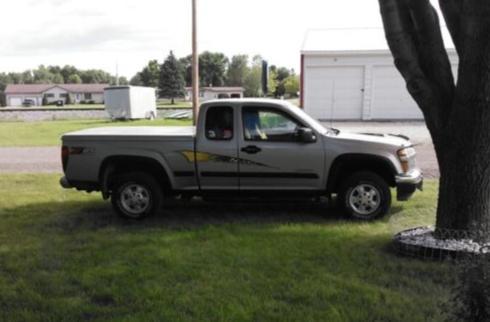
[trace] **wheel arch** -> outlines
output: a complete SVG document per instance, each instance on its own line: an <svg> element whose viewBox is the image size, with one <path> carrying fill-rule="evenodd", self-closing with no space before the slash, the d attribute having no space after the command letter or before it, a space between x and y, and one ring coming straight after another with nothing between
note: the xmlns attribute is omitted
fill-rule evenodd
<svg viewBox="0 0 490 322"><path fill-rule="evenodd" d="M389 186L393 187L396 185L395 178L397 172L395 167L389 159L383 156L366 154L344 154L337 157L332 164L328 176L327 191L330 193L337 193L341 184L343 179L344 179L351 174L362 171L368 171L373 172L379 175L387 182Z"/></svg>
<svg viewBox="0 0 490 322"><path fill-rule="evenodd" d="M161 162L151 157L127 155L113 155L115 156L110 156L104 159L101 165L99 173L99 180L103 197L108 198L110 193L111 181L114 176L118 174L131 172L134 171L140 171L148 173L155 177L165 191L171 191L173 186L169 173Z"/></svg>

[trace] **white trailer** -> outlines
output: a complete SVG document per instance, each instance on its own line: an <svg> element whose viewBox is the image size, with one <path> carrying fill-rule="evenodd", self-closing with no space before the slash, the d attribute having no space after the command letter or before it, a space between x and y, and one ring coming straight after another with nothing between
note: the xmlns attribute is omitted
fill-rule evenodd
<svg viewBox="0 0 490 322"><path fill-rule="evenodd" d="M104 89L105 108L109 115L113 119L124 119L128 120L139 119L155 119L157 115L155 88L132 86L113 86Z"/></svg>

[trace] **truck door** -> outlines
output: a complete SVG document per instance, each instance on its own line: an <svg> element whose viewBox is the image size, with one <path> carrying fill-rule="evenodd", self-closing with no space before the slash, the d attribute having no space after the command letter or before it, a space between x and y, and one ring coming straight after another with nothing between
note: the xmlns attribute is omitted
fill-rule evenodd
<svg viewBox="0 0 490 322"><path fill-rule="evenodd" d="M195 159L197 163L197 169L201 190L206 191L235 190L239 190L238 169L238 145L236 129L237 119L237 114L232 106L214 105L216 106L206 106L202 109L200 118L196 135L196 146Z"/></svg>
<svg viewBox="0 0 490 322"><path fill-rule="evenodd" d="M242 106L241 111L242 121L240 125L241 130L239 136L240 182L240 189L244 191L249 190L255 191L266 190L324 190L324 166L325 158L323 145L321 137L317 135L316 142L305 143L298 140L298 130L307 126L293 116L280 109L273 106Z"/></svg>

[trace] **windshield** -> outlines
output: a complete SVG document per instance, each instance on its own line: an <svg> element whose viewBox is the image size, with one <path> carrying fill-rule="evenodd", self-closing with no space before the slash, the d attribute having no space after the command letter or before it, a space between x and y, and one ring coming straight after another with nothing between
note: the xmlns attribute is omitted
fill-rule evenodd
<svg viewBox="0 0 490 322"><path fill-rule="evenodd" d="M320 122L313 118L309 115L302 109L290 104L290 106L296 115L297 115L302 119L312 126L314 130L322 134L337 134L338 132L339 131L331 128L324 127Z"/></svg>

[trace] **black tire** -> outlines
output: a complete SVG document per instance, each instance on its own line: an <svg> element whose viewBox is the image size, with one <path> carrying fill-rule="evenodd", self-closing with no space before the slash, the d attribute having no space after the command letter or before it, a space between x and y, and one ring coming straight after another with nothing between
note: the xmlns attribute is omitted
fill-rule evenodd
<svg viewBox="0 0 490 322"><path fill-rule="evenodd" d="M150 175L144 172L132 172L125 174L119 175L112 180L111 189L112 187L111 202L114 210L117 214L126 219L139 220L154 215L162 208L163 202L163 191L161 185Z"/></svg>
<svg viewBox="0 0 490 322"><path fill-rule="evenodd" d="M386 215L390 211L392 198L390 188L387 182L381 177L375 173L366 171L367 172L359 172L355 173L346 179L341 185L338 195L338 204L345 212L352 219L368 221L377 219Z"/></svg>

